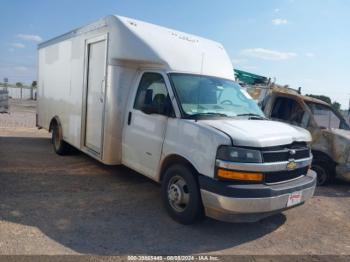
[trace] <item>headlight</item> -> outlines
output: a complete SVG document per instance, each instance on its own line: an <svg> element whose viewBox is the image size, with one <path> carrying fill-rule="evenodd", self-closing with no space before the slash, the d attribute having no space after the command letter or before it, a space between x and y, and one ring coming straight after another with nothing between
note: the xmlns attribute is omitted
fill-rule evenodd
<svg viewBox="0 0 350 262"><path fill-rule="evenodd" d="M260 151L256 150L249 149L236 147L225 146L221 146L218 150L217 155L217 159L234 162L251 163L262 163L262 156Z"/></svg>

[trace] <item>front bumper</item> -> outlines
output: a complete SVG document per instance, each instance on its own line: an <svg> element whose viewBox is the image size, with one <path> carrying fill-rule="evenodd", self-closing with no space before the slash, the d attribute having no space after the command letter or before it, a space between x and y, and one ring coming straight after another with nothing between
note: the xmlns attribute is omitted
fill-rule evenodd
<svg viewBox="0 0 350 262"><path fill-rule="evenodd" d="M200 175L199 180L201 188L201 195L206 214L208 216L222 221L233 222L255 222L260 220L265 217L281 212L285 210L302 204L313 196L316 184L316 173L310 169L308 174L303 177L296 180L275 185L253 184L248 184L240 185L225 181L216 181L210 178ZM302 192L301 202L297 205L287 207L288 198L292 192Z"/></svg>
<svg viewBox="0 0 350 262"><path fill-rule="evenodd" d="M349 181L350 181L350 163L345 163L347 164L340 164L336 166L336 171L338 177L339 175L339 178Z"/></svg>

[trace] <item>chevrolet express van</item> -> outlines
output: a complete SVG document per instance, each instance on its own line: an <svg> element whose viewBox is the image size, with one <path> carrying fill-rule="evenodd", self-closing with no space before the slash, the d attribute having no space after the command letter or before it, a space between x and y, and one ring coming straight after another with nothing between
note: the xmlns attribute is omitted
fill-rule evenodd
<svg viewBox="0 0 350 262"><path fill-rule="evenodd" d="M39 68L37 125L52 132L53 147L56 153L65 154L72 146L107 165L124 165L160 183L162 188L161 197L170 216L180 223L187 224L193 223L205 215L221 220L234 222L245 221L252 222L302 204L313 196L317 175L309 168L312 161L310 149L311 136L305 129L278 122L268 121L255 102L234 80L231 61L222 45L216 42L181 32L132 19L118 16L109 16L96 22L69 32L39 45Z"/></svg>

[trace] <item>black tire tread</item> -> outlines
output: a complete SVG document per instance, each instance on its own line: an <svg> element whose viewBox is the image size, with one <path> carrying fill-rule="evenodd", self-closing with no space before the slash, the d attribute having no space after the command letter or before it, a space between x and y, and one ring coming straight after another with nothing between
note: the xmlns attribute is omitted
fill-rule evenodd
<svg viewBox="0 0 350 262"><path fill-rule="evenodd" d="M57 148L56 149L55 142L56 141L54 141L56 137L55 134L57 132L59 132L59 128L62 128L59 125L55 124L52 129L52 142L55 153L59 155L67 155L70 151L70 145L66 143L62 138L60 141L60 146Z"/></svg>

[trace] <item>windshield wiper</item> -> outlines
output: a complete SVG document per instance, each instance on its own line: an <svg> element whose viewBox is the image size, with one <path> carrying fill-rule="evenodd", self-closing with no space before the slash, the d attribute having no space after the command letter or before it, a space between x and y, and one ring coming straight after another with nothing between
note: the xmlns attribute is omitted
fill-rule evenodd
<svg viewBox="0 0 350 262"><path fill-rule="evenodd" d="M243 116L248 116L250 120L251 119L257 119L266 120L267 118L262 116L258 114L250 113L246 113L242 114L239 114L237 115L238 117Z"/></svg>
<svg viewBox="0 0 350 262"><path fill-rule="evenodd" d="M228 117L228 115L222 113L210 112L201 112L203 113L198 113L189 115L188 118L191 119L197 119L201 117L211 116Z"/></svg>

